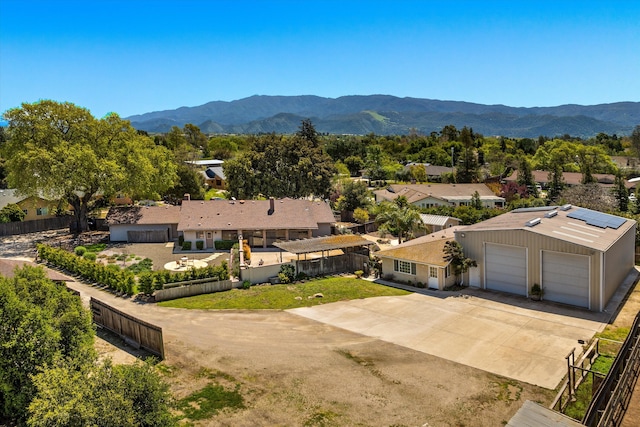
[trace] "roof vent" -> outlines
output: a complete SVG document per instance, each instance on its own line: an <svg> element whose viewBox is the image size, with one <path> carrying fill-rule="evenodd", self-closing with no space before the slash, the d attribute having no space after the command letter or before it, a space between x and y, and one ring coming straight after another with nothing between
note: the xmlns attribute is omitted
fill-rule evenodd
<svg viewBox="0 0 640 427"><path fill-rule="evenodd" d="M548 212L544 215L546 218L551 218L557 216L558 212L557 210L553 210Z"/></svg>
<svg viewBox="0 0 640 427"><path fill-rule="evenodd" d="M571 204L566 204L561 207L560 206L560 210L565 211L569 210L573 207L572 206Z"/></svg>
<svg viewBox="0 0 640 427"><path fill-rule="evenodd" d="M541 218L535 218L525 223L525 225L529 227L533 227L541 222Z"/></svg>

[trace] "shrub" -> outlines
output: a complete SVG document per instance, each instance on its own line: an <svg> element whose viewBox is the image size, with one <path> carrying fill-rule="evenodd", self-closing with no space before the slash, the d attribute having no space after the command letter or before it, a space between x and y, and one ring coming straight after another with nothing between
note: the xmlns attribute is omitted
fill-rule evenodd
<svg viewBox="0 0 640 427"><path fill-rule="evenodd" d="M202 240L197 240L196 243L196 248L199 250L203 250L204 246L204 241Z"/></svg>
<svg viewBox="0 0 640 427"><path fill-rule="evenodd" d="M178 238L178 244L181 248L183 246L184 240L184 236L182 235L181 234Z"/></svg>
<svg viewBox="0 0 640 427"><path fill-rule="evenodd" d="M251 282L247 280L243 281L242 285L242 289L249 289L251 286Z"/></svg>
<svg viewBox="0 0 640 427"><path fill-rule="evenodd" d="M138 280L138 287L139 291L145 294L150 295L152 294L155 288L154 283L154 275L148 272L143 272L145 273L140 274Z"/></svg>
<svg viewBox="0 0 640 427"><path fill-rule="evenodd" d="M216 250L229 250L233 248L234 244L235 244L239 243L235 240L215 240L214 245Z"/></svg>
<svg viewBox="0 0 640 427"><path fill-rule="evenodd" d="M97 258L97 257L96 253L92 252L85 252L83 256L86 259L91 261L95 261Z"/></svg>
<svg viewBox="0 0 640 427"><path fill-rule="evenodd" d="M295 277L295 269L293 265L289 264L284 264L280 266L280 271L278 275L280 278L281 282L282 283L289 283L293 281ZM282 282L282 277L280 277L280 275L282 275L286 278L286 282Z"/></svg>
<svg viewBox="0 0 640 427"><path fill-rule="evenodd" d="M76 246L74 250L74 253L78 256L83 256L87 250L86 247L82 246Z"/></svg>
<svg viewBox="0 0 640 427"><path fill-rule="evenodd" d="M354 273L357 278L359 279L363 276L364 272L363 270L356 270Z"/></svg>
<svg viewBox="0 0 640 427"><path fill-rule="evenodd" d="M307 274L303 272L299 272L296 277L296 280L301 281L301 280L305 280L309 277L308 276Z"/></svg>
<svg viewBox="0 0 640 427"><path fill-rule="evenodd" d="M279 283L283 284L287 284L290 283L290 279L289 278L286 274L282 273L278 273Z"/></svg>
<svg viewBox="0 0 640 427"><path fill-rule="evenodd" d="M182 250L188 251L191 250L192 242L190 241L184 241L182 245Z"/></svg>

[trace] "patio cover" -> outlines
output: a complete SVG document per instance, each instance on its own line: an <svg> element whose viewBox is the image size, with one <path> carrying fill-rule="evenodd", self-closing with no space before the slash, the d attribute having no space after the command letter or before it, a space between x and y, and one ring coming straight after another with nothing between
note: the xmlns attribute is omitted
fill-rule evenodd
<svg viewBox="0 0 640 427"><path fill-rule="evenodd" d="M347 234L343 235L335 235L289 241L277 242L273 245L287 252L295 254L302 254L327 251L362 246L368 246L374 244L370 241L358 235L351 235Z"/></svg>

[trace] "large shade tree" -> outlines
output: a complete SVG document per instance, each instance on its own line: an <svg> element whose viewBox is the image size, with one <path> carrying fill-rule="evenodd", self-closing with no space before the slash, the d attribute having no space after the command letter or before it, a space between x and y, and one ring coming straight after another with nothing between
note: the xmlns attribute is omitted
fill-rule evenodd
<svg viewBox="0 0 640 427"><path fill-rule="evenodd" d="M6 165L9 183L21 193L27 195L39 195L68 202L73 208L75 217L71 228L81 232L88 229L87 215L97 195L109 196L118 192L124 192L136 198L158 198L160 193L171 187L176 179L176 166L171 154L165 147L155 145L149 137L139 134L129 123L113 113L101 119L94 118L88 110L67 102L63 103L45 100L8 110L3 117L9 122Z"/></svg>

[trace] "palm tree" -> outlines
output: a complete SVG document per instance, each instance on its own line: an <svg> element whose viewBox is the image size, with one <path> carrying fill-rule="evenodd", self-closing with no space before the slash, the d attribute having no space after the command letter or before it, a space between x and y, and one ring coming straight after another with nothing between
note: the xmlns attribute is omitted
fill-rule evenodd
<svg viewBox="0 0 640 427"><path fill-rule="evenodd" d="M414 232L425 227L421 219L417 208L412 205L408 204L404 196L400 196L393 203L387 202L381 203L378 207L378 213L376 217L376 221L381 229L385 230L392 234L397 235L400 243L401 243L414 235Z"/></svg>

